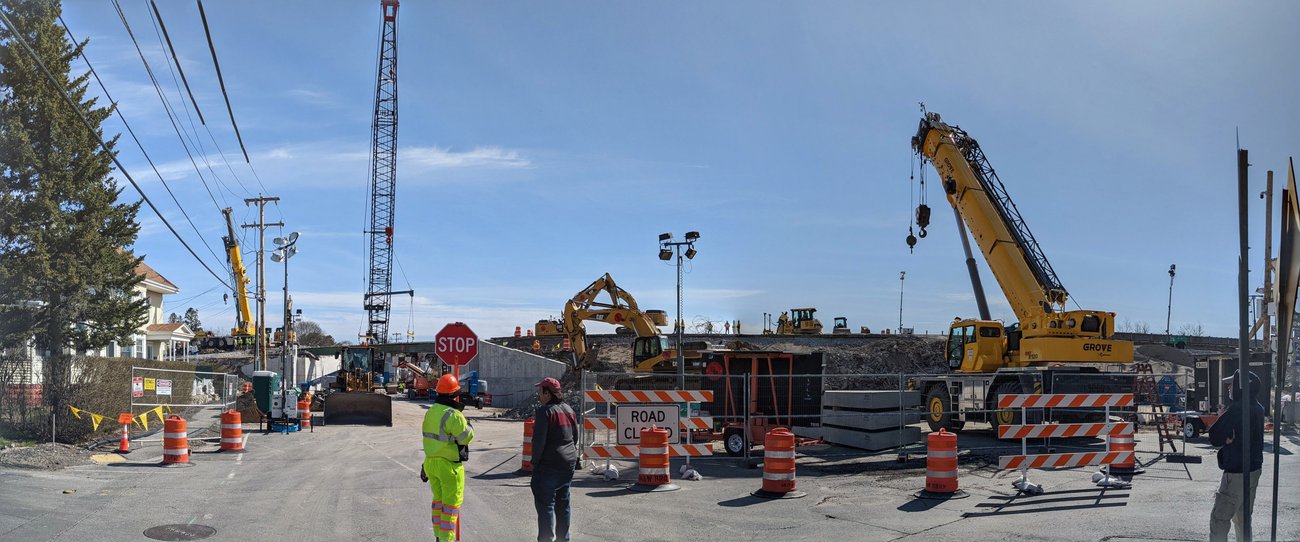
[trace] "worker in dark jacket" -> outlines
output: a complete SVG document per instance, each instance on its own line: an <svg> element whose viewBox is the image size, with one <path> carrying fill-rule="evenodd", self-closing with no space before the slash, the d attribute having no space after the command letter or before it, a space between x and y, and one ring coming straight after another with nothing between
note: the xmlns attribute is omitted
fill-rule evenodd
<svg viewBox="0 0 1300 542"><path fill-rule="evenodd" d="M551 542L557 540L569 540L570 514L570 487L578 461L576 415L570 406L563 401L563 394L558 380L549 377L536 384L540 405L535 412L531 462L533 469L530 483L538 516L538 541Z"/></svg>
<svg viewBox="0 0 1300 542"><path fill-rule="evenodd" d="M1263 461L1264 419L1264 408L1253 395L1263 390L1260 380L1254 373L1247 372L1252 397L1245 397L1242 391L1241 374L1239 370L1233 377L1229 390L1231 402L1228 408L1209 429L1209 440L1212 445L1221 446L1217 454L1218 466L1224 471L1211 514L1210 537L1211 542L1227 541L1230 521L1234 523L1238 541L1246 540L1243 528L1245 519L1242 513L1242 503L1245 499L1247 515L1252 510ZM1249 409L1249 433L1244 435L1240 434L1243 409ZM1249 476L1249 490L1243 495L1243 480L1244 476ZM1243 443L1248 443L1250 455L1248 459L1243 452Z"/></svg>

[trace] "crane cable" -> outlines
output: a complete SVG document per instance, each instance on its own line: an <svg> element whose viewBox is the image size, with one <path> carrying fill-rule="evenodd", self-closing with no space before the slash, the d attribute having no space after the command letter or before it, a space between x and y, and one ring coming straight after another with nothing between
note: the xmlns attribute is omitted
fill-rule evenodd
<svg viewBox="0 0 1300 542"><path fill-rule="evenodd" d="M0 9L0 18L13 34L13 40L20 44L25 49L45 75L50 84L76 113L83 126L89 131L99 144L100 148L105 152L139 194L144 202L153 210L160 220L187 250L220 284L230 287L222 278L211 269L208 265L180 235L165 217L147 196L134 179L118 160L117 155L108 148L102 137L89 121L71 97L49 70L39 56L27 42L20 30L7 16L4 11Z"/></svg>

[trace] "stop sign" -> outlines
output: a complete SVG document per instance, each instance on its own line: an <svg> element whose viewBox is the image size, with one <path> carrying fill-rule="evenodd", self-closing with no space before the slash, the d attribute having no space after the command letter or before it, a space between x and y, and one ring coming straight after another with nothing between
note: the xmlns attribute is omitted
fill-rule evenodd
<svg viewBox="0 0 1300 542"><path fill-rule="evenodd" d="M466 324L459 322L448 324L436 334L435 348L436 355L442 362L452 366L459 366L467 364L477 355L478 347L478 337Z"/></svg>

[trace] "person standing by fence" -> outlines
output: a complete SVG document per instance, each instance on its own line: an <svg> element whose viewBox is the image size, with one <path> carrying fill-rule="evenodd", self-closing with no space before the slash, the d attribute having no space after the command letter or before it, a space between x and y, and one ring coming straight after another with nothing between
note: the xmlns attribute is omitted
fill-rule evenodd
<svg viewBox="0 0 1300 542"><path fill-rule="evenodd" d="M579 456L576 444L576 416L572 408L563 401L563 393L558 379L548 377L536 384L540 406L535 410L532 444L532 478L530 483L538 516L538 542L551 542L557 540L569 541L570 515L570 488Z"/></svg>

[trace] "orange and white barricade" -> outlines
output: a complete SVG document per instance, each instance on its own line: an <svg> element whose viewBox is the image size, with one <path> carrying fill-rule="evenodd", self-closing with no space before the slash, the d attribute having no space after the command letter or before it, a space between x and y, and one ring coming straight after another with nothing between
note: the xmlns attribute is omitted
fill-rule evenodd
<svg viewBox="0 0 1300 542"><path fill-rule="evenodd" d="M221 414L221 434L220 451L243 451L242 420L241 414L233 409Z"/></svg>
<svg viewBox="0 0 1300 542"><path fill-rule="evenodd" d="M187 466L192 465L189 461L190 457L187 432L187 423L185 419L179 416L171 415L164 422L163 449L162 466Z"/></svg>
<svg viewBox="0 0 1300 542"><path fill-rule="evenodd" d="M1080 423L1004 425L998 427L998 438L1020 438L1022 442L1022 454L999 457L999 469L1020 469L1021 477L1011 485L1028 494L1042 494L1042 487L1028 480L1028 470L1032 468L1063 468L1083 466L1103 465L1103 471L1092 478L1101 487L1126 488L1132 484L1109 476L1111 464L1132 464L1135 458L1131 447L1125 450L1112 447L1115 439L1127 439L1131 444L1134 431L1133 424L1126 422L1110 422L1110 407L1125 407L1133 405L1133 394L1005 394L998 398L998 409L1020 408L1021 420L1025 420L1027 408L1104 408L1104 423ZM1083 436L1107 436L1107 449L1096 452L1045 454L1030 455L1027 450L1028 438L1078 437Z"/></svg>
<svg viewBox="0 0 1300 542"><path fill-rule="evenodd" d="M796 468L795 435L782 426L771 430L765 435L763 469L763 479L761 488L752 494L757 497L773 499L804 497L807 493L796 490Z"/></svg>
<svg viewBox="0 0 1300 542"><path fill-rule="evenodd" d="M707 390L597 390L584 390L584 400L588 402L612 404L666 404L687 403L712 402L714 392ZM713 429L713 418L705 416L680 418L678 422L680 433L687 436L684 444L665 444L669 457L687 457L687 465L682 468L687 479L693 479L689 469L689 457L712 456L711 446L706 444L693 444L690 440L693 431ZM639 445L599 443L587 447L587 457L594 459L606 458L606 466L601 470L609 481L617 478L617 471L608 461L614 459L639 459ZM606 441L612 440L608 436L618 430L617 420L607 417L583 417L583 428L589 431L606 430Z"/></svg>

